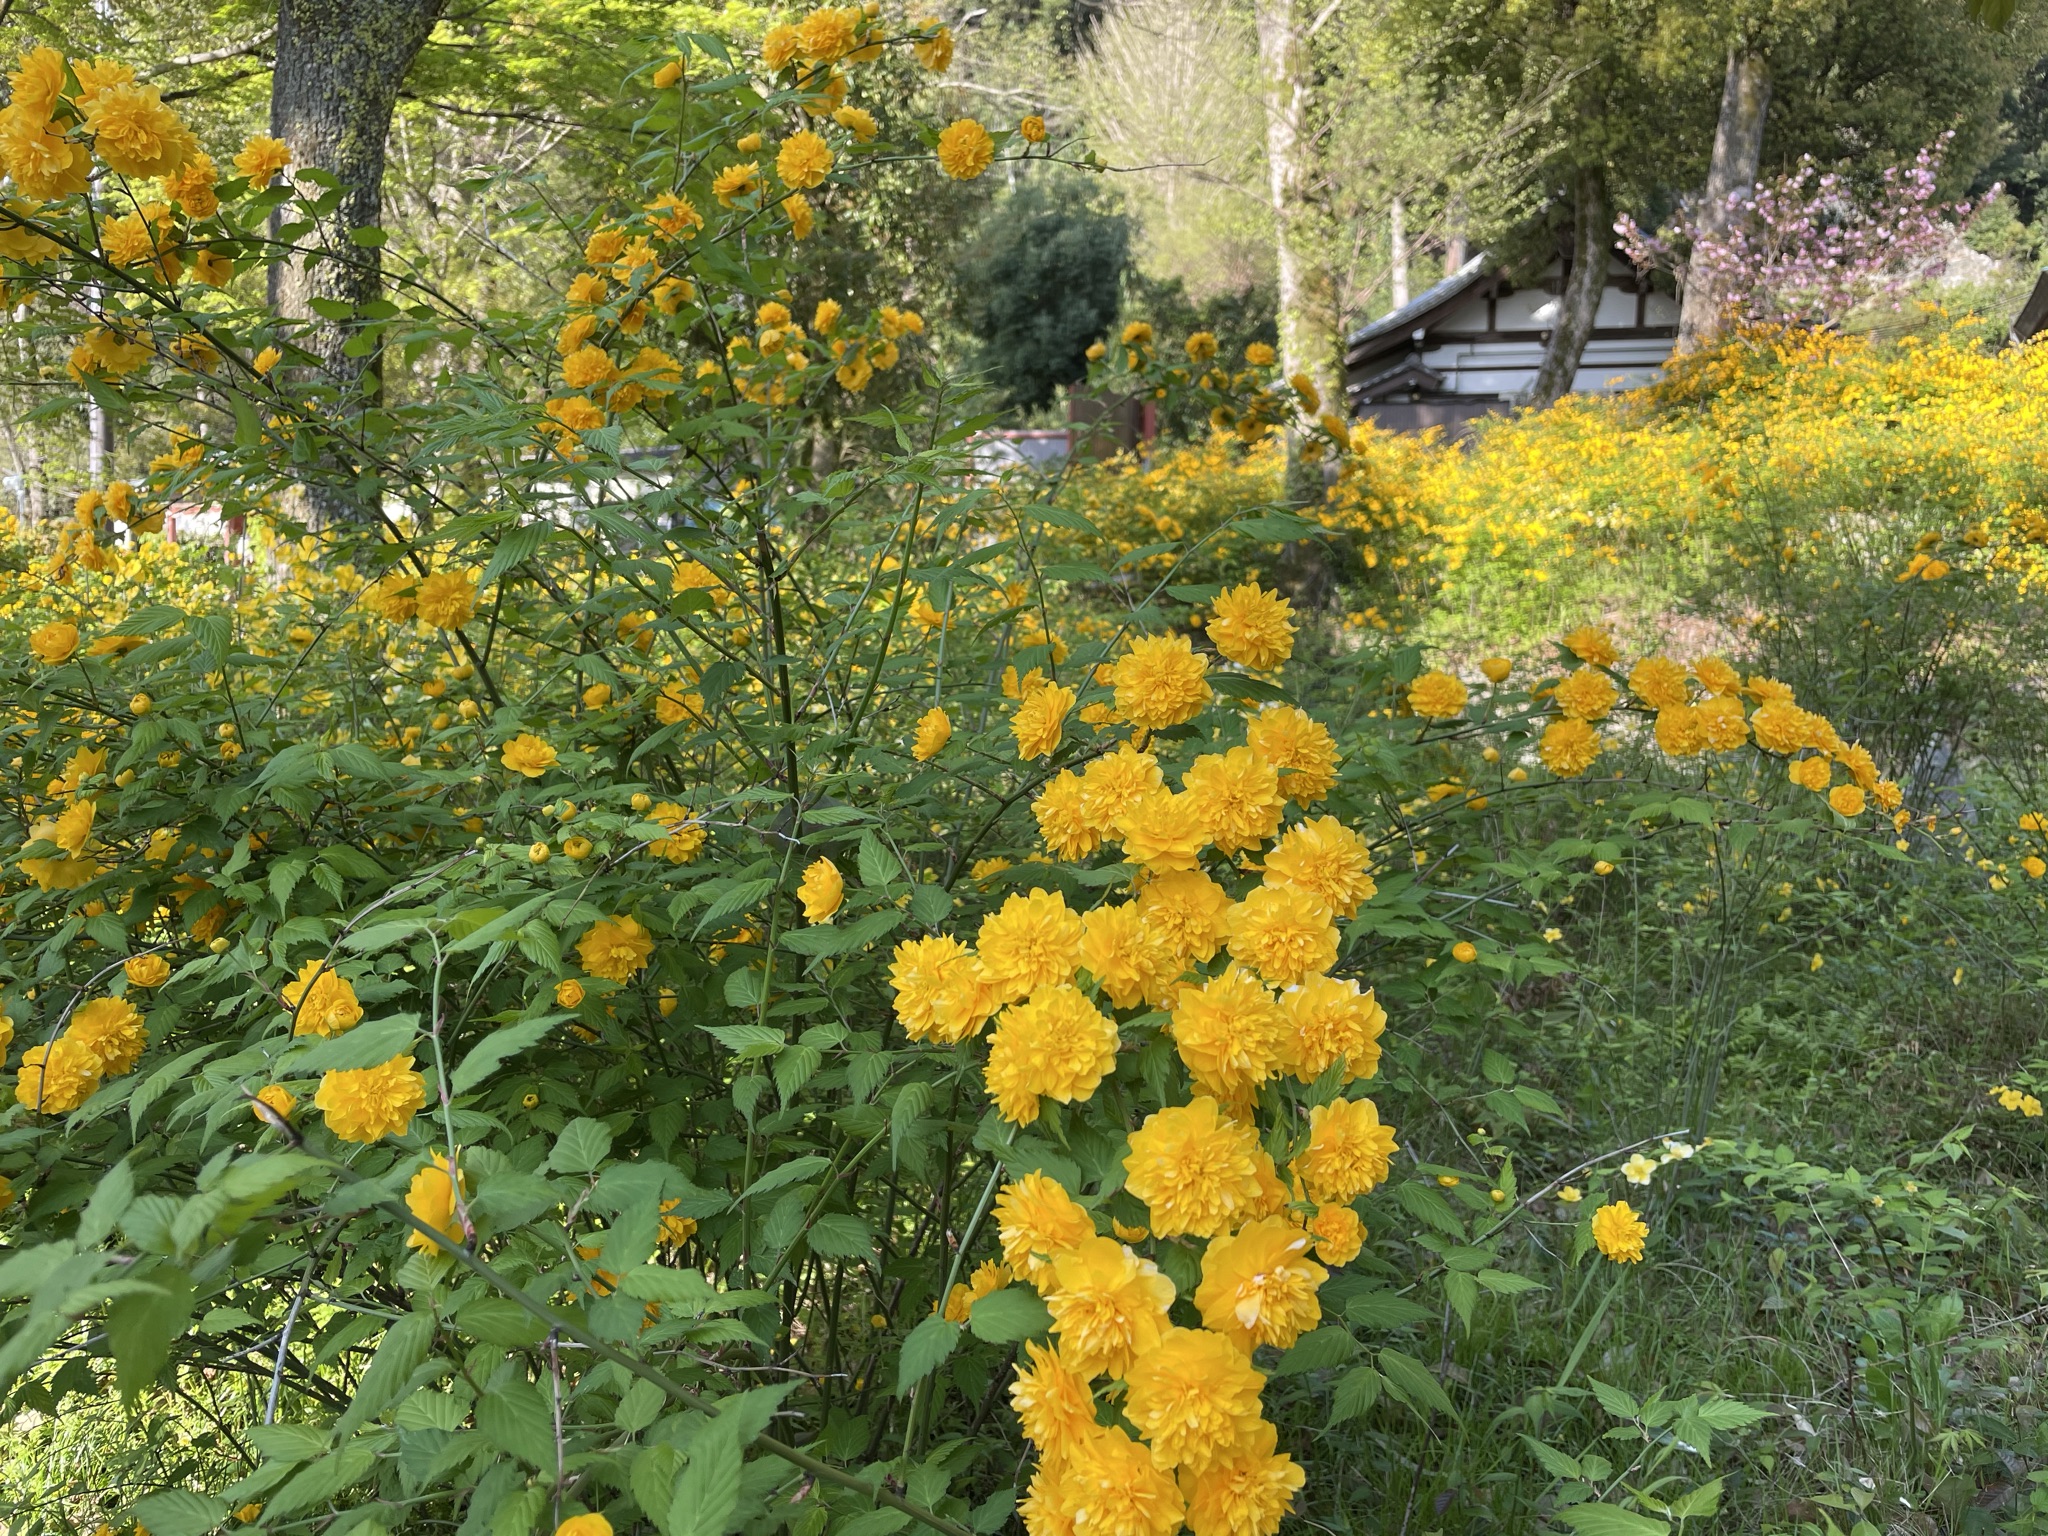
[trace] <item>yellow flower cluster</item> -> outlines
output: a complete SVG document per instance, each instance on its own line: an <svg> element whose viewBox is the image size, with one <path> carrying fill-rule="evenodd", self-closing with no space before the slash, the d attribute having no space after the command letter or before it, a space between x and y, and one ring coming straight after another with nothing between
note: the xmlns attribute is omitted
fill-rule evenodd
<svg viewBox="0 0 2048 1536"><path fill-rule="evenodd" d="M1560 645L1580 663L1547 691L1556 714L1542 730L1536 755L1559 778L1577 777L1590 769L1611 741L1596 728L1625 708L1649 721L1651 738L1664 755L1681 759L1734 751L1750 743L1774 755L1787 757L1790 781L1823 795L1836 814L1853 821L1872 803L1885 812L1897 812L1904 796L1896 782L1882 778L1871 753L1860 744L1845 743L1827 718L1799 707L1788 684L1760 675L1742 676L1723 657L1705 656L1689 668L1662 654L1640 658L1623 675L1620 650L1606 631L1588 625L1562 638ZM1450 673L1428 672L1416 678L1405 693L1408 710L1423 719L1444 721L1463 717L1469 700L1468 688ZM1512 668L1506 662L1485 667L1489 683L1503 684Z"/></svg>
<svg viewBox="0 0 2048 1536"><path fill-rule="evenodd" d="M1339 955L1339 927L1377 891L1365 840L1335 817L1311 813L1335 781L1340 758L1326 728L1301 710L1272 703L1245 721L1243 741L1196 755L1173 786L1146 737L1193 720L1212 702L1207 660L1182 633L1139 637L1090 679L1111 695L1096 720L1124 737L1045 784L1032 808L1048 851L1063 861L1117 852L1137 870L1129 897L1076 912L1058 890L1015 891L981 921L972 947L943 932L898 944L891 972L897 1018L911 1039L951 1046L976 1037L993 1021L982 1072L996 1112L1018 1125L1037 1121L1045 1104L1089 1101L1114 1070L1131 1011L1159 1010L1192 1092L1148 1116L1130 1135L1124 1186L1146 1208L1146 1226L1103 1232L1070 1192L1042 1172L1015 1179L994 1202L1003 1262L985 1264L943 1300L942 1315L965 1322L980 1297L1015 1278L1039 1290L1053 1318L1054 1347L1029 1346L1011 1397L1041 1460L1024 1513L1030 1530L1196 1531L1197 1536L1271 1536L1304 1478L1262 1415L1256 1348L1288 1345L1318 1322L1325 1266L1354 1260L1367 1235L1351 1204L1387 1178L1396 1139L1370 1099L1339 1097L1311 1106L1283 1170L1253 1121L1260 1086L1285 1075L1312 1084L1338 1068L1344 1083L1376 1075L1386 1015L1371 990L1330 972ZM1265 671L1285 662L1294 633L1285 601L1249 583L1218 598L1209 637L1228 658ZM1060 749L1059 728L1078 693L1035 677L1018 680L1014 731L1026 759ZM1196 1329L1172 1324L1173 1282L1133 1245L1152 1239L1203 1241ZM1128 1429L1097 1423L1094 1381L1120 1379ZM1235 897L1240 861L1261 876Z"/></svg>

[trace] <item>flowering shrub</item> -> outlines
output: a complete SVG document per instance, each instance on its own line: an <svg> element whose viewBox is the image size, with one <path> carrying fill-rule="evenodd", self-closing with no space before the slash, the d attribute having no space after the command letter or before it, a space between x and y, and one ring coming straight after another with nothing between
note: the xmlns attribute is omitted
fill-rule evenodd
<svg viewBox="0 0 2048 1536"><path fill-rule="evenodd" d="M163 447L144 482L94 488L0 613L9 702L6 794L20 821L0 935L0 993L17 1055L1 1159L11 1250L0 1374L15 1406L51 1414L173 1390L251 1455L229 1469L216 1451L68 1493L70 1521L137 1521L158 1536L312 1521L594 1535L643 1519L667 1531L999 1529L1018 1500L1033 1532L1270 1534L1293 1503L1340 1497L1343 1469L1314 1464L1293 1377L1325 1381L1336 1418L1452 1405L1400 1332L1539 1285L1505 1266L1518 1226L1543 1218L1616 1265L1654 1256L1657 1233L1625 1200L1582 1202L1574 1177L1646 1182L1650 1159L1598 1151L1524 1195L1510 1150L1484 1139L1439 1164L1383 1105L1460 1095L1522 1130L1559 1107L1491 1048L1480 1085L1442 1082L1418 1045L1424 1017L1484 1019L1502 985L1561 970L1530 899L1559 882L1603 878L1620 851L1562 843L1508 858L1484 834L1507 805L1620 760L1640 765L1635 818L1717 827L1746 817L1867 832L1899 799L1870 756L1768 677L1621 653L1603 630L1578 629L1532 690L1423 670L1413 651L1362 663L1341 735L1290 694L1297 615L1256 581L1200 592L1203 643L1160 617L1175 565L1134 547L1128 604L1075 613L1095 574L1047 559L1077 516L970 477L945 387L925 385L829 474L811 468L811 413L915 358L923 320L909 308L850 314L801 260L820 208L893 156L851 94L866 61L893 47L945 69L946 30L830 8L769 31L756 69L704 37L646 65L645 195L576 229L587 261L554 314L477 321L413 287L361 314L283 317L256 297L262 261L347 256L316 241L327 192L263 139L219 169L156 95L116 65L25 57L0 147L20 194L3 215L10 292L71 347L71 381ZM1258 359L1159 380L1250 442L1283 424L1349 453L1350 432ZM320 364L312 326L343 325L350 347L446 358L415 404L389 410ZM177 501L253 520L250 562L210 568L154 531ZM978 177L998 155L1046 155L1042 133L958 120L933 135L935 174ZM1319 526L1277 514L1236 534L1269 545ZM1155 338L1134 326L1118 362L1151 369Z"/></svg>
<svg viewBox="0 0 2048 1536"><path fill-rule="evenodd" d="M1683 281L1706 277L1740 320L1765 323L1833 324L1873 299L1896 299L1922 278L1990 199L1944 204L1936 199L1936 182L1950 134L1920 150L1910 164L1883 166L1874 191L1866 194L1839 172L1823 172L1809 154L1789 175L1730 194L1725 229L1703 229L1694 209L1681 209L1670 225L1650 235L1625 213L1614 224L1625 254L1641 268L1671 271Z"/></svg>

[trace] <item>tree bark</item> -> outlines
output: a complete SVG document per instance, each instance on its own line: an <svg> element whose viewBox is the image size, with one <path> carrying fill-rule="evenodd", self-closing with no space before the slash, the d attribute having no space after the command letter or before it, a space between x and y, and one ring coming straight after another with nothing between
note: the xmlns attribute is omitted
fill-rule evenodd
<svg viewBox="0 0 2048 1536"><path fill-rule="evenodd" d="M1390 203L1390 238L1391 304L1394 309L1404 308L1409 303L1409 252L1406 225L1405 200L1397 194Z"/></svg>
<svg viewBox="0 0 2048 1536"><path fill-rule="evenodd" d="M1724 87L1707 182L1697 225L1703 234L1719 236L1728 229L1731 217L1731 202L1753 187L1759 171L1763 135L1772 86L1769 64L1759 51L1731 46L1727 59ZM1688 273L1681 305L1677 352L1686 354L1714 341L1723 323L1726 294L1708 271L1696 270Z"/></svg>
<svg viewBox="0 0 2048 1536"><path fill-rule="evenodd" d="M370 355L350 357L346 350L356 323L319 316L314 300L339 301L358 311L381 294L381 258L377 246L356 246L350 232L379 225L386 142L398 89L443 8L444 0L279 0L270 131L291 148L295 168L325 170L344 189L330 224L317 239L327 253L314 263L279 261L270 268L270 303L281 316L300 322L294 340L317 360L310 373L335 392L337 410L345 417L377 390L377 364ZM352 498L325 485L307 484L306 493L316 520L363 514Z"/></svg>
<svg viewBox="0 0 2048 1536"><path fill-rule="evenodd" d="M1309 116L1313 89L1304 23L1294 0L1255 0L1265 110L1270 199L1275 220L1279 351L1287 375L1307 375L1326 409L1341 411L1334 279L1316 246L1311 197L1314 146ZM1319 465L1303 459L1300 442L1289 437L1288 494L1293 501L1320 499L1323 491Z"/></svg>
<svg viewBox="0 0 2048 1536"><path fill-rule="evenodd" d="M1598 307L1604 291L1613 236L1606 204L1604 174L1598 166L1579 170L1574 182L1574 236L1571 263L1563 281L1558 314L1527 402L1538 407L1550 405L1569 391L1594 327Z"/></svg>

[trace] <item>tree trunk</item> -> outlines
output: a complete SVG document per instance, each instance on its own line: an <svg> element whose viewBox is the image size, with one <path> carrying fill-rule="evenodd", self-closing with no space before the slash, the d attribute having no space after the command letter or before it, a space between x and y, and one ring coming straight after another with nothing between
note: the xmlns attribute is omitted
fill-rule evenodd
<svg viewBox="0 0 2048 1536"><path fill-rule="evenodd" d="M1708 179L1697 223L1702 234L1719 236L1729 228L1731 203L1754 185L1759 169L1763 133L1772 86L1769 64L1759 51L1730 48ZM1722 326L1726 295L1710 273L1699 269L1688 273L1681 309L1677 349L1682 355L1712 342Z"/></svg>
<svg viewBox="0 0 2048 1536"><path fill-rule="evenodd" d="M1316 245L1310 190L1314 149L1309 115L1312 87L1309 57L1302 19L1293 0L1255 0L1266 120L1270 199L1275 217L1279 351L1287 375L1305 375L1313 384L1324 408L1341 412L1334 280ZM1323 490L1319 465L1303 459L1299 442L1290 436L1287 495L1294 501L1320 500Z"/></svg>
<svg viewBox="0 0 2048 1536"><path fill-rule="evenodd" d="M376 245L356 246L350 232L380 224L385 147L397 92L442 9L445 0L280 0L271 108L271 133L289 145L296 168L322 170L336 177L344 191L329 227L316 237L328 254L309 267L299 261L279 262L270 269L270 299L278 314L300 322L294 340L316 359L315 379L335 391L337 409L345 416L377 389L377 364L369 355L350 357L345 350L356 325L318 315L313 300L340 301L357 310L381 295L381 259ZM344 491L308 483L306 493L315 520L366 515Z"/></svg>
<svg viewBox="0 0 2048 1536"><path fill-rule="evenodd" d="M1404 199L1397 195L1390 202L1390 221L1391 306L1396 310L1406 307L1409 301L1409 256Z"/></svg>
<svg viewBox="0 0 2048 1536"><path fill-rule="evenodd" d="M1588 167L1577 172L1574 188L1574 239L1570 269L1565 273L1558 305L1559 311L1527 402L1538 407L1550 405L1569 391L1593 330L1598 307L1604 291L1613 236L1606 205L1604 175L1599 167Z"/></svg>

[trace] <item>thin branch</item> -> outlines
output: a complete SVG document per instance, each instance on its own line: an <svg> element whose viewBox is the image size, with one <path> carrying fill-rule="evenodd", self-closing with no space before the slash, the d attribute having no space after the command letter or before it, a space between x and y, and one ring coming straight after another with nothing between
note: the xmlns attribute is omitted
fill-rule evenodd
<svg viewBox="0 0 2048 1536"><path fill-rule="evenodd" d="M277 27L273 23L242 43L227 45L211 50L176 56L164 62L157 72L221 62L234 58L255 53L267 45L275 38ZM0 20L4 20L4 11L0 11Z"/></svg>

